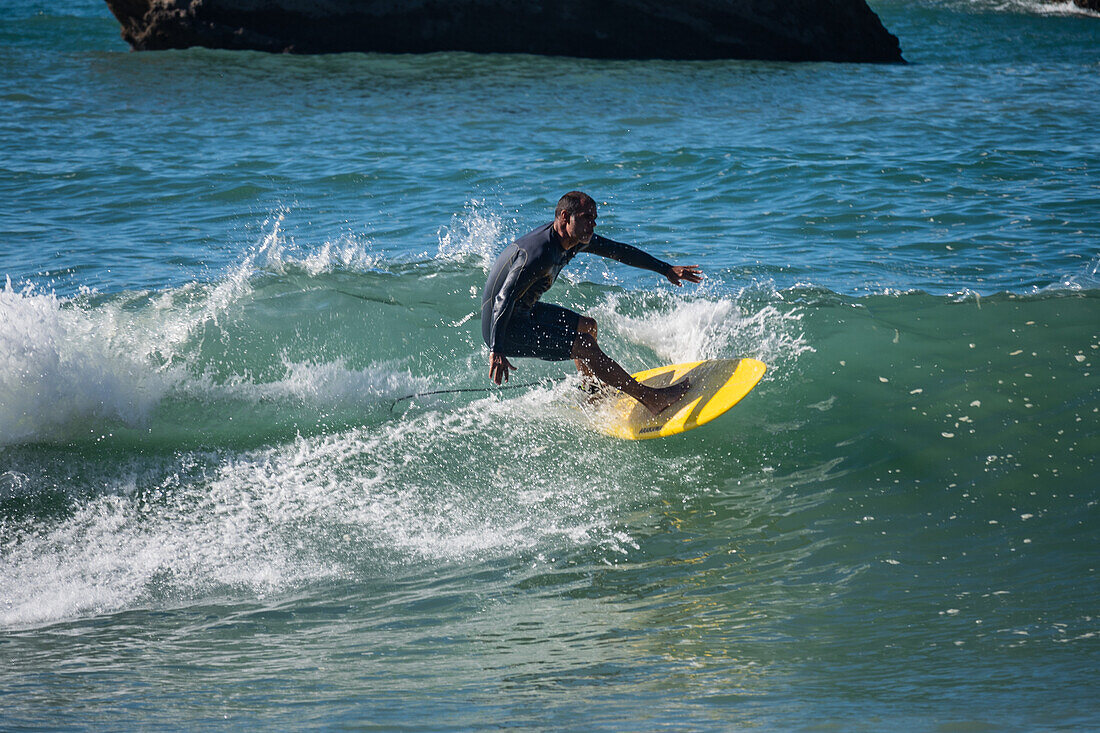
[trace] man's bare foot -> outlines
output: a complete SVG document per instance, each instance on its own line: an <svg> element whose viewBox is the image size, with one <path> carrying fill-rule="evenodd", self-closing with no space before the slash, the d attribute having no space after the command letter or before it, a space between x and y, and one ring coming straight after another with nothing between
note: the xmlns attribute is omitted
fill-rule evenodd
<svg viewBox="0 0 1100 733"><path fill-rule="evenodd" d="M657 389L653 389L651 400L643 401L643 405L654 415L658 415L683 397L690 388L690 380L684 379L679 382L664 388Z"/></svg>

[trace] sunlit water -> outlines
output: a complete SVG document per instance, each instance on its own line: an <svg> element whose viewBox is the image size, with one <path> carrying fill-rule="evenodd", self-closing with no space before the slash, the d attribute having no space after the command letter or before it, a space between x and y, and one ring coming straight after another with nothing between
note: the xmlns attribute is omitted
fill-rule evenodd
<svg viewBox="0 0 1100 733"><path fill-rule="evenodd" d="M223 727L655 729L1076 729L1100 726L1096 560L1100 329L1100 19L1071 9L1016 0L874 2L910 65L622 62L474 55L296 57L212 51L129 53L103 3L13 0L0 14L0 366L0 727L125 729ZM514 377L532 388L400 398L423 391L489 387L478 300L492 257L513 238L547 220L560 193L579 187L599 200L601 232L707 273L705 285L677 290L648 273L580 256L547 297L597 318L604 347L631 369L699 358L753 356L770 365L765 381L729 415L684 437L630 444L594 430L563 365L524 360Z"/></svg>

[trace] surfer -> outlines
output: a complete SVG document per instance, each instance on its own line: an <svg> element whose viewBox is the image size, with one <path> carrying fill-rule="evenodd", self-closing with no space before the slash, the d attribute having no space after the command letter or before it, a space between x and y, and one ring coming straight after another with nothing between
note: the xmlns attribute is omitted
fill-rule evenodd
<svg viewBox="0 0 1100 733"><path fill-rule="evenodd" d="M508 357L531 357L554 361L573 359L585 382L597 379L638 400L653 414L659 413L677 401L688 389L687 379L664 388L654 388L639 383L602 351L597 343L597 324L594 320L560 306L540 302L541 296L551 287L561 270L579 252L589 252L632 266L657 272L679 287L683 281L701 283L702 275L698 266L674 266L657 259L637 248L593 234L597 218L596 202L589 196L577 190L563 195L557 204L554 220L517 239L499 255L490 271L482 298L482 335L490 351L490 377L498 385L509 379L509 371L516 368Z"/></svg>

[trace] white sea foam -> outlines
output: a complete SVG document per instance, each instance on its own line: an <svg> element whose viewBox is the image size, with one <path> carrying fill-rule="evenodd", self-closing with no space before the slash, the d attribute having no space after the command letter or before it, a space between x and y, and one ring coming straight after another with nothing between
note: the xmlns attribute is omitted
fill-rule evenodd
<svg viewBox="0 0 1100 733"><path fill-rule="evenodd" d="M1000 9L1014 10L1044 15L1074 15L1100 17L1100 13L1087 9L1067 0L1063 2L1050 2L1046 0L1004 0L998 4Z"/></svg>
<svg viewBox="0 0 1100 733"><path fill-rule="evenodd" d="M176 596L188 597L218 586L248 586L258 595L290 583L332 574L331 566L317 566L311 558L293 554L294 542L276 542L272 536L289 509L254 491L242 491L241 480L260 469L254 464L225 464L201 492L193 489L167 496L165 502L147 501L119 486L120 493L101 497L81 506L73 515L56 526L19 535L0 551L0 595L6 602L0 609L0 626L31 625L69 617L110 612ZM178 479L174 474L162 483L169 489Z"/></svg>
<svg viewBox="0 0 1100 733"><path fill-rule="evenodd" d="M1055 2L1050 0L945 0L945 4L954 5L962 5L966 11L977 10L985 10L999 12L1037 14L1042 15L1072 15L1100 17L1100 14L1077 5L1069 0Z"/></svg>
<svg viewBox="0 0 1100 733"><path fill-rule="evenodd" d="M127 340L110 318L98 320L79 308L69 306L54 295L37 293L32 287L17 292L8 280L0 296L0 445L32 440L62 439L93 433L106 422L142 423L165 391L167 382L125 346Z"/></svg>
<svg viewBox="0 0 1100 733"><path fill-rule="evenodd" d="M614 456L619 445L602 452L567 447L568 461L553 453L543 456L526 431L536 428L544 439L554 440L556 429L573 428L545 411L553 395L545 389L511 399L485 398L460 409L422 412L373 427L293 440L282 445L235 455L185 455L140 475L106 475L97 481L108 493L82 503L73 514L54 523L39 519L24 529L8 526L0 539L0 627L28 627L63 619L192 600L241 590L251 599L328 578L370 575L393 563L461 561L533 551L553 553L554 548L592 546L615 555L633 542L616 523L620 505L636 492L622 474L653 475L653 467ZM522 460L502 463L470 452L470 436L494 430L502 449Z"/></svg>
<svg viewBox="0 0 1100 733"><path fill-rule="evenodd" d="M150 425L159 405L169 396L208 402L280 402L324 408L371 405L428 388L432 383L394 362L373 363L361 368L349 367L344 360L283 360L281 378L258 382L248 371L216 379L206 372L195 340L208 325L214 325L250 289L244 281L233 277L213 287L193 285L151 299L147 294L126 295L92 305L85 299L67 301L29 289L17 291L8 284L0 293L0 445L97 437L111 432L115 426L136 427Z"/></svg>

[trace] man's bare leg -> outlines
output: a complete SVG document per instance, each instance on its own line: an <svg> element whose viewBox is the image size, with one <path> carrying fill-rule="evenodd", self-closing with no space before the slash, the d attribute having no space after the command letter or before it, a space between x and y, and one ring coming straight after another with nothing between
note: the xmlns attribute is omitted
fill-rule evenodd
<svg viewBox="0 0 1100 733"><path fill-rule="evenodd" d="M666 409L686 393L690 385L686 379L665 388L655 388L644 385L635 380L619 365L601 350L590 334L581 334L576 338L571 355L577 360L584 363L598 379L641 402L650 412L656 415Z"/></svg>
<svg viewBox="0 0 1100 733"><path fill-rule="evenodd" d="M583 359L577 358L573 360L581 377L582 385L591 385L594 387L598 386L599 380L588 365ZM593 341L597 341L597 324L595 320L587 317L582 316L578 324L578 332L581 334L586 334L592 337Z"/></svg>

